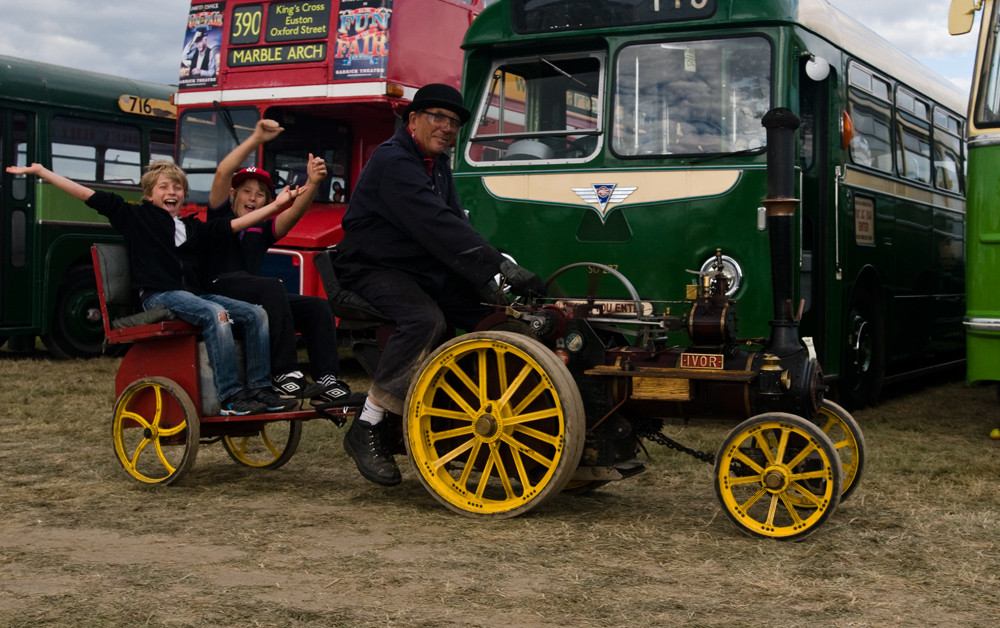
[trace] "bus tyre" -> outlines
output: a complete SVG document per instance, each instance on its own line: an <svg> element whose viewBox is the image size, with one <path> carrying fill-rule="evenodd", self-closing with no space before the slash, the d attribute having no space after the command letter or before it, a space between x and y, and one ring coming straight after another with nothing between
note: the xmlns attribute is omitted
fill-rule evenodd
<svg viewBox="0 0 1000 628"><path fill-rule="evenodd" d="M101 356L104 338L104 330L93 267L81 266L72 269L64 276L58 291L50 332L42 337L43 342L53 356L60 359L87 358Z"/></svg>
<svg viewBox="0 0 1000 628"><path fill-rule="evenodd" d="M881 301L877 291L867 286L859 285L854 292L848 312L845 346L843 360L843 376L840 383L840 400L848 409L856 409L876 405L879 399L884 378L885 364L885 329Z"/></svg>

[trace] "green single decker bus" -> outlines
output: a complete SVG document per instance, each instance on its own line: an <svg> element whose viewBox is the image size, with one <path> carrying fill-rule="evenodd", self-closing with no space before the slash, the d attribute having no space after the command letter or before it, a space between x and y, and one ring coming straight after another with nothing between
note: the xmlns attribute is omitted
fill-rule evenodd
<svg viewBox="0 0 1000 628"><path fill-rule="evenodd" d="M91 244L122 241L105 219L77 200L38 178L7 174L6 167L37 162L88 187L116 192L131 201L141 198L140 180L142 167L154 159L174 159L175 110L170 101L173 87L0 56L0 342L32 342L39 334L53 355L62 358L100 356L104 335L90 252Z"/></svg>
<svg viewBox="0 0 1000 628"><path fill-rule="evenodd" d="M463 203L476 227L500 249L543 277L571 262L589 262L614 268L628 278L645 301L684 301L697 272L709 270L720 250L739 310L740 337L750 340L769 336L773 308L767 224L762 203L766 196L765 112L780 106L791 110L801 119L797 150L796 297L790 305L824 367L828 383L838 385L841 400L853 407L876 403L883 384L906 376L961 365L964 355L965 96L959 90L823 0L499 0L477 17L465 37L464 99L474 114L455 153L456 180ZM608 272L596 266L572 288L597 299L627 297L619 282L600 277Z"/></svg>
<svg viewBox="0 0 1000 628"><path fill-rule="evenodd" d="M1000 382L1000 288L997 277L1000 273L1000 188L997 183L1000 178L1000 44L997 40L1000 23L995 0L953 0L949 17L949 29L953 36L970 32L977 11L981 11L980 31L969 108L968 141L969 156L968 161L969 192L968 197L967 307L965 320L968 358L967 379L970 383L984 384Z"/></svg>

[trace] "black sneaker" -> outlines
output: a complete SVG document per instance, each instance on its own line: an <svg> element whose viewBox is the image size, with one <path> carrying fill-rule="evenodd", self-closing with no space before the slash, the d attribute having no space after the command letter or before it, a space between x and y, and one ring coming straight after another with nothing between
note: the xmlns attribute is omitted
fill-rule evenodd
<svg viewBox="0 0 1000 628"><path fill-rule="evenodd" d="M362 476L374 483L384 486L395 486L401 482L401 474L385 442L384 431L386 424L386 419L374 426L359 420L361 409L359 409L344 439L344 449L353 459Z"/></svg>
<svg viewBox="0 0 1000 628"><path fill-rule="evenodd" d="M326 388L318 395L309 398L315 404L331 405L344 404L350 396L351 392L347 383L330 376L324 376L318 383Z"/></svg>
<svg viewBox="0 0 1000 628"><path fill-rule="evenodd" d="M275 394L271 388L264 387L254 391L254 399L262 404L266 406L266 412L283 412L292 411L298 409L299 403L298 399L285 399Z"/></svg>
<svg viewBox="0 0 1000 628"><path fill-rule="evenodd" d="M232 395L221 402L220 414L228 416L240 416L260 414L269 411L266 405L248 397L243 390Z"/></svg>
<svg viewBox="0 0 1000 628"><path fill-rule="evenodd" d="M308 382L303 374L299 371L294 371L273 378L272 383L276 395L285 399L296 399L311 398L320 394L324 391L324 387L318 384Z"/></svg>

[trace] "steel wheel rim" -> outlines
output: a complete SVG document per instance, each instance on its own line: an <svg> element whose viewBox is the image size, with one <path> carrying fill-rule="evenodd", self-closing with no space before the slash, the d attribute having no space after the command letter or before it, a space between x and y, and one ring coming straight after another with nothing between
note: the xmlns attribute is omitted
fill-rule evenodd
<svg viewBox="0 0 1000 628"><path fill-rule="evenodd" d="M263 424L257 433L233 436L225 435L222 440L224 447L232 459L243 465L255 468L274 468L282 465L291 457L298 445L301 434L301 422L290 421L270 421Z"/></svg>
<svg viewBox="0 0 1000 628"><path fill-rule="evenodd" d="M412 389L408 424L408 440L411 456L422 478L437 495L463 511L479 514L500 514L521 508L537 497L552 481L564 453L563 442L566 435L566 419L556 386L542 366L520 347L486 338L478 338L453 344L434 359L432 367L423 371Z"/></svg>
<svg viewBox="0 0 1000 628"><path fill-rule="evenodd" d="M112 429L116 456L124 469L132 478L147 484L169 483L185 472L190 464L192 435L188 431L197 431L199 427L190 421L198 421L190 412L190 404L174 395L162 382L155 380L145 380L131 385L123 394L116 405ZM137 410L128 409L138 396L151 388L155 405L150 419ZM179 421L167 416L164 392L178 407L172 411L180 411L183 416ZM165 421L172 424L163 425Z"/></svg>
<svg viewBox="0 0 1000 628"><path fill-rule="evenodd" d="M828 441L824 443L795 422L777 419L757 422L743 429L736 428L721 451L716 464L716 486L718 495L731 519L750 533L776 539L800 538L826 519L839 502L839 467L839 460L834 459L835 452ZM735 468L742 472L734 474Z"/></svg>

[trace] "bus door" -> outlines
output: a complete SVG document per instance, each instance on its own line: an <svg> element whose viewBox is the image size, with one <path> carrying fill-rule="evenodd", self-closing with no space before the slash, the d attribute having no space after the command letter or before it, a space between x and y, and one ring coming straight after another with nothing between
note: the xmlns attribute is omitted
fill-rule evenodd
<svg viewBox="0 0 1000 628"><path fill-rule="evenodd" d="M32 226L34 222L34 182L26 175L13 175L6 172L6 167L10 165L24 166L36 159L32 151L33 115L23 111L0 108L0 322L4 327L32 325L32 305L35 298L25 295L34 295L32 283Z"/></svg>
<svg viewBox="0 0 1000 628"><path fill-rule="evenodd" d="M833 214L832 197L833 182L830 178L829 121L831 117L829 91L830 78L818 81L808 77L804 60L799 79L800 98L799 115L801 124L799 134L801 181L801 221L800 298L805 300L802 331L804 336L811 336L820 362L826 364L831 347L827 347L829 314L831 306L827 283L833 258L833 246L828 241L829 223Z"/></svg>

